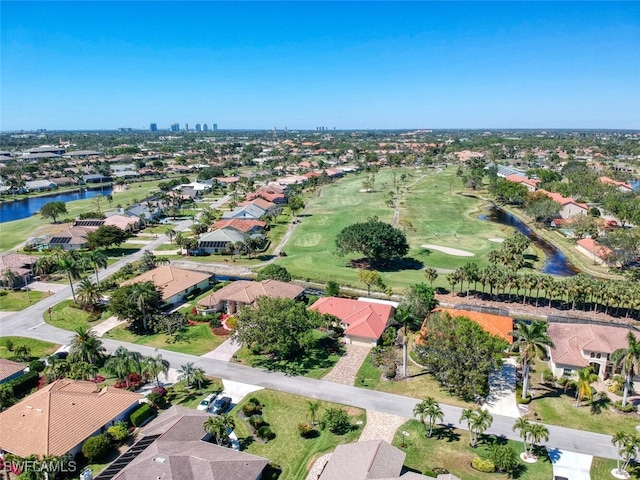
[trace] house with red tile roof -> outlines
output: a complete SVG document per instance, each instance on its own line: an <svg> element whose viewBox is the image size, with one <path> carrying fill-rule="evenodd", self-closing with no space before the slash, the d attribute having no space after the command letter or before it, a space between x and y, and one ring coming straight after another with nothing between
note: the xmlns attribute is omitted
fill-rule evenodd
<svg viewBox="0 0 640 480"><path fill-rule="evenodd" d="M340 319L341 325L344 329L345 343L371 346L375 346L385 329L392 319L395 310L392 305L373 302L335 297L324 297L317 300L310 308L322 314L330 314Z"/></svg>
<svg viewBox="0 0 640 480"><path fill-rule="evenodd" d="M480 325L486 332L499 337L513 344L513 339L510 334L513 330L513 318L508 316L504 316L480 312L450 308L438 307L430 313L441 312L446 313L453 317L465 317ZM426 328L429 316L423 322L421 331Z"/></svg>
<svg viewBox="0 0 640 480"><path fill-rule="evenodd" d="M63 379L47 385L6 410L0 413L0 450L23 457L32 455L47 456L53 455L58 456L69 453L73 456L79 452L86 438L99 434L119 421L125 419L130 412L138 406L143 395L109 386L100 389L92 382Z"/></svg>
<svg viewBox="0 0 640 480"><path fill-rule="evenodd" d="M240 306L245 306L254 303L257 298L264 296L276 298L300 299L304 293L304 288L296 284L268 279L260 282L241 280L235 281L206 297L198 301L198 309L205 313L223 311L230 315L234 314Z"/></svg>
<svg viewBox="0 0 640 480"><path fill-rule="evenodd" d="M518 183L525 186L529 192L535 192L540 181L539 179L531 179L515 174L510 174L505 177L506 180L511 182Z"/></svg>
<svg viewBox="0 0 640 480"><path fill-rule="evenodd" d="M578 202L571 197L564 197L560 194L555 192L550 192L543 189L537 190L561 205L561 208L559 213L562 218L570 218L582 214L586 215L589 208L587 204Z"/></svg>
<svg viewBox="0 0 640 480"><path fill-rule="evenodd" d="M21 363L16 362L6 359L0 359L0 384L4 383L19 377L24 373L27 366Z"/></svg>
<svg viewBox="0 0 640 480"><path fill-rule="evenodd" d="M610 378L615 373L610 357L613 352L621 348L626 348L628 344L627 336L630 331L640 341L640 332L630 327L621 325L611 325L549 322L547 333L554 345L549 351L549 365L555 376L559 377L564 376L573 377L577 375L577 371L590 365L594 368L594 372L602 379Z"/></svg>
<svg viewBox="0 0 640 480"><path fill-rule="evenodd" d="M279 191L271 187L266 186L258 189L257 191L247 194L246 199L250 201L259 198L261 198L269 202L277 204L286 204L287 200L286 196L283 191Z"/></svg>
<svg viewBox="0 0 640 480"><path fill-rule="evenodd" d="M592 260L596 263L601 265L608 264L607 260L607 256L613 252L608 247L601 245L595 240L591 238L583 238L577 241L576 249L581 253Z"/></svg>
<svg viewBox="0 0 640 480"><path fill-rule="evenodd" d="M615 187L620 191L625 193L633 191L633 188L628 183L620 181L615 180L605 176L602 176L598 178L601 183Z"/></svg>
<svg viewBox="0 0 640 480"><path fill-rule="evenodd" d="M187 295L197 289L203 290L208 287L212 274L210 273L177 268L171 266L163 265L155 268L120 284L120 286L128 286L136 283L151 282L162 292L162 299L165 304L174 304L182 300Z"/></svg>
<svg viewBox="0 0 640 480"><path fill-rule="evenodd" d="M250 201L248 200L238 204L239 207L250 205L254 205L266 211L272 210L276 205L274 202L268 201L261 197L258 197Z"/></svg>
<svg viewBox="0 0 640 480"><path fill-rule="evenodd" d="M250 234L263 232L266 226L266 222L260 220L250 219L228 219L224 220L219 220L212 224L211 226L214 230L226 228L231 228L243 233Z"/></svg>

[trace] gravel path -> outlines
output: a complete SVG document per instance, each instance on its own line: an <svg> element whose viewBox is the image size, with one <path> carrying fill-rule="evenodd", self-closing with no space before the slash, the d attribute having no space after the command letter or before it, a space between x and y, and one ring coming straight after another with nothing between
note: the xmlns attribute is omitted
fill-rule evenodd
<svg viewBox="0 0 640 480"><path fill-rule="evenodd" d="M368 346L346 344L345 346L346 352L340 359L329 373L322 378L324 380L351 386L354 385L357 372L372 348Z"/></svg>

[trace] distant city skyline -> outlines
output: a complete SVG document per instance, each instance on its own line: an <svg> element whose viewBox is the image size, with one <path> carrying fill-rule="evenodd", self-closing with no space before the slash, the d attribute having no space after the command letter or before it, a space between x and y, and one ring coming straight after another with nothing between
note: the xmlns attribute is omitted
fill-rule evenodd
<svg viewBox="0 0 640 480"><path fill-rule="evenodd" d="M207 127L212 132L218 123L223 129L315 130L319 124L339 129L640 129L640 3L634 2L191 2L92 2L4 1L0 3L1 72L0 77L0 130L114 130L121 128L169 130L173 124Z"/></svg>

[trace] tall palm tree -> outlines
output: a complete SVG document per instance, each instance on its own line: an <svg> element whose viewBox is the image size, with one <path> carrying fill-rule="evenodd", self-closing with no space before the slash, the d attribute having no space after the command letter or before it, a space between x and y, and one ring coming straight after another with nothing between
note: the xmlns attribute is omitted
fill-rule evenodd
<svg viewBox="0 0 640 480"><path fill-rule="evenodd" d="M98 365L103 358L106 351L101 341L88 326L81 326L75 329L75 334L71 339L70 344L69 357L71 362L86 362L92 365Z"/></svg>
<svg viewBox="0 0 640 480"><path fill-rule="evenodd" d="M528 458L534 457L533 452L534 446L542 440L549 441L549 432L548 428L543 425L539 423L531 423L528 429L529 445L529 450L527 454Z"/></svg>
<svg viewBox="0 0 640 480"><path fill-rule="evenodd" d="M476 446L480 435L491 426L493 419L492 415L487 410L481 409L463 409L459 422L466 421L470 434L470 444L473 448Z"/></svg>
<svg viewBox="0 0 640 480"><path fill-rule="evenodd" d="M438 273L436 269L435 268L427 267L429 268L425 268L424 273L425 277L429 282L431 287L433 287L433 283L438 277Z"/></svg>
<svg viewBox="0 0 640 480"><path fill-rule="evenodd" d="M196 369L193 362L188 362L180 367L177 372L179 377L177 377L179 381L184 381L188 388L194 381L194 375Z"/></svg>
<svg viewBox="0 0 640 480"><path fill-rule="evenodd" d="M132 373L141 373L140 362L141 356L139 352L132 352L123 347L118 347L111 358L110 357L104 365L106 370L117 377L121 381L125 381L127 388L129 385L129 375Z"/></svg>
<svg viewBox="0 0 640 480"><path fill-rule="evenodd" d="M622 431L617 431L612 437L611 443L617 447L617 466L616 473L624 475L630 462L636 455L638 448L640 448L640 439L635 435L626 434ZM624 460L622 466L620 460Z"/></svg>
<svg viewBox="0 0 640 480"><path fill-rule="evenodd" d="M584 399L591 400L593 393L591 387L591 383L598 381L598 375L594 371L592 366L588 366L583 368L578 371L578 379L576 382L576 408L580 405L581 400Z"/></svg>
<svg viewBox="0 0 640 480"><path fill-rule="evenodd" d="M223 414L221 415L214 415L209 417L203 424L204 430L213 435L216 439L216 443L220 446L229 439L229 433L235 426L235 420L230 414Z"/></svg>
<svg viewBox="0 0 640 480"><path fill-rule="evenodd" d="M540 321L533 321L530 323L522 322L518 322L515 330L509 333L514 339L511 349L518 351L523 370L522 399L527 397L528 386L531 363L538 357L544 358L546 354L546 348L555 346L547 333L547 324Z"/></svg>
<svg viewBox="0 0 640 480"><path fill-rule="evenodd" d="M89 262L93 266L96 278L96 284L100 284L99 280L98 271L99 268L107 268L107 257L102 249L95 249L87 252L83 255Z"/></svg>
<svg viewBox="0 0 640 480"><path fill-rule="evenodd" d="M195 382L198 386L198 391L202 390L201 389L201 386L206 380L205 370L200 367L196 367L193 373L193 382Z"/></svg>
<svg viewBox="0 0 640 480"><path fill-rule="evenodd" d="M307 414L311 421L314 426L316 423L317 418L317 414L320 408L320 402L318 401L308 401Z"/></svg>
<svg viewBox="0 0 640 480"><path fill-rule="evenodd" d="M99 304L103 299L100 286L91 282L90 278L84 278L79 285L77 299L81 307L86 310L95 310L97 304Z"/></svg>
<svg viewBox="0 0 640 480"><path fill-rule="evenodd" d="M2 273L3 288L12 290L17 282L18 281L18 277L10 268L6 268Z"/></svg>
<svg viewBox="0 0 640 480"><path fill-rule="evenodd" d="M394 318L395 321L402 326L403 330L403 375L406 379L407 375L407 331L408 325L412 323L414 319L412 312L410 307L401 305L396 311Z"/></svg>
<svg viewBox="0 0 640 480"><path fill-rule="evenodd" d="M143 367L143 372L151 375L155 377L157 386L160 387L159 376L160 373L164 373L165 377L168 374L170 366L170 362L167 360L162 358L162 354L158 354L154 356L148 356L144 357L142 361Z"/></svg>
<svg viewBox="0 0 640 480"><path fill-rule="evenodd" d="M444 414L438 403L431 397L426 397L423 401L417 404L413 412L414 416L418 416L419 420L425 426L425 433L427 437L431 438L434 425L437 421L443 421L444 417ZM427 423L428 423L429 427L427 431Z"/></svg>
<svg viewBox="0 0 640 480"><path fill-rule="evenodd" d="M172 228L167 228L165 232L165 234L169 239L171 244L173 244L173 239L174 239L176 235L176 231Z"/></svg>
<svg viewBox="0 0 640 480"><path fill-rule="evenodd" d="M132 301L136 304L142 313L143 329L145 332L147 329L147 310L156 297L155 285L151 281L147 282L136 283L132 284L129 296Z"/></svg>
<svg viewBox="0 0 640 480"><path fill-rule="evenodd" d="M513 431L519 431L519 436L523 439L524 449L524 453L526 454L528 450L527 445L528 435L529 429L531 425L530 421L522 417L518 417L512 428Z"/></svg>
<svg viewBox="0 0 640 480"><path fill-rule="evenodd" d="M621 369L622 374L625 376L625 382L622 402L622 406L625 406L627 402L628 393L630 389L632 380L635 375L639 370L640 360L640 343L635 335L630 330L627 335L628 347L619 349L613 352L611 356L611 360L614 366L614 370Z"/></svg>
<svg viewBox="0 0 640 480"><path fill-rule="evenodd" d="M71 290L74 303L77 303L74 289L73 284L73 280L76 280L80 278L80 266L77 260L71 252L65 252L59 256L56 262L56 266L58 270L66 274L68 279Z"/></svg>

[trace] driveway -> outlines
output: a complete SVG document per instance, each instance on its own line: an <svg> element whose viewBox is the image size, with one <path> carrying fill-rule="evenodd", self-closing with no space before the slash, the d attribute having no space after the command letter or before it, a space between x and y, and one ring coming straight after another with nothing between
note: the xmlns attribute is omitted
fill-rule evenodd
<svg viewBox="0 0 640 480"><path fill-rule="evenodd" d="M561 477L571 480L590 480L590 470L593 456L557 449L548 449L549 456L552 462L554 478Z"/></svg>
<svg viewBox="0 0 640 480"><path fill-rule="evenodd" d="M483 408L487 410L492 414L496 414L514 418L520 417L515 391L516 387L516 360L510 357L504 360L503 366L499 371L491 373L489 380L490 388L490 392L486 399Z"/></svg>
<svg viewBox="0 0 640 480"><path fill-rule="evenodd" d="M202 355L202 357L218 360L225 361L230 361L233 356L240 348L241 344L237 343L231 338L226 340L215 349L209 352Z"/></svg>
<svg viewBox="0 0 640 480"><path fill-rule="evenodd" d="M91 331L98 337L102 337L105 333L114 328L128 322L125 320L120 320L117 316L112 316L107 319L91 328Z"/></svg>
<svg viewBox="0 0 640 480"><path fill-rule="evenodd" d="M370 346L353 345L345 344L346 353L339 360L330 372L323 377L323 380L329 381L346 385L354 385L357 373L362 364L371 350Z"/></svg>
<svg viewBox="0 0 640 480"><path fill-rule="evenodd" d="M236 405L241 401L250 393L261 390L264 388L259 386L233 381L224 379L222 380L224 389L218 396L229 396L232 400L232 405Z"/></svg>
<svg viewBox="0 0 640 480"><path fill-rule="evenodd" d="M28 288L31 290L56 293L69 287L68 283L63 284L43 282L39 281L29 283Z"/></svg>

